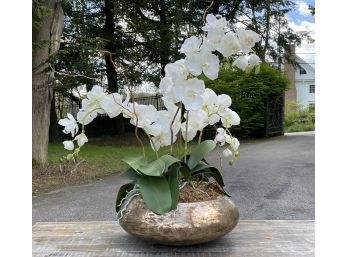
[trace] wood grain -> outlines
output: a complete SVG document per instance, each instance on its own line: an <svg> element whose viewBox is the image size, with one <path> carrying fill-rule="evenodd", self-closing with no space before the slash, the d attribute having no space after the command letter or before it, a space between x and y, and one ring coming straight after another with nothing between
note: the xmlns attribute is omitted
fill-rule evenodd
<svg viewBox="0 0 348 257"><path fill-rule="evenodd" d="M117 222L108 221L96 222L42 222L36 223L33 227L33 257L99 257L134 256L138 257L153 256L162 256L169 257L173 256L208 257L248 257L289 256L293 257L302 256L314 256L314 221L306 220L241 220L237 226L232 232L217 240L209 243L193 246L176 247L157 245L139 240L124 232Z"/></svg>

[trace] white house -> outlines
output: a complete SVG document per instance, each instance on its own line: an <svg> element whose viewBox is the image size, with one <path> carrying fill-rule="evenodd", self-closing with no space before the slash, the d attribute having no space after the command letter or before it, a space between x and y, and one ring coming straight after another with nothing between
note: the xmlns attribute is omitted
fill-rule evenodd
<svg viewBox="0 0 348 257"><path fill-rule="evenodd" d="M285 73L288 77L290 81L290 88L285 93L285 100L292 100L296 101L298 105L304 108L311 106L315 106L315 68L310 64L304 60L299 57L298 55L294 54L294 46L290 52L293 60L295 60L295 65L289 62L285 62L283 67Z"/></svg>
<svg viewBox="0 0 348 257"><path fill-rule="evenodd" d="M296 99L298 104L303 107L315 106L315 71L314 67L296 55L295 58L296 58L296 62L298 65L296 70L295 68L295 84L297 95Z"/></svg>

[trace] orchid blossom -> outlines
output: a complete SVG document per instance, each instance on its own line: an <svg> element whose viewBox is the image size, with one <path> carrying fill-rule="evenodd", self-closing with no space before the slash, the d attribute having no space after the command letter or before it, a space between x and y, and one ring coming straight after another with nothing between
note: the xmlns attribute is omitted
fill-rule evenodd
<svg viewBox="0 0 348 257"><path fill-rule="evenodd" d="M220 15L207 14L206 23L202 28L204 32L202 36L192 36L186 39L178 51L186 57L164 66L165 75L159 83L159 88L166 110L158 110L152 105L144 105L130 100L129 91L125 100L121 94L105 92L104 88L96 85L92 89L81 102L82 106L75 118L68 113L66 119L61 119L58 123L64 127L63 132L71 135L73 139L63 142L64 148L70 151L74 150L74 140L78 145L73 154L78 155L79 148L89 141L84 130L84 126L90 123L100 114L107 114L111 119L120 115L130 119L130 123L138 128L143 129L149 138L151 147L157 152L160 147L172 145L182 136L185 141L185 152L186 154L187 143L195 138L200 131L200 138L205 127L220 124L214 141L220 146L227 146L223 151L223 156L233 160L238 155L239 141L229 133L229 128L240 124L240 116L229 108L232 104L232 98L225 94L218 95L211 89L205 87L204 80L197 76L204 76L209 79L213 80L218 78L220 66L220 61L216 51L220 53L225 57L231 57L235 60L231 65L243 70L258 67L260 63L260 58L252 52L252 48L260 39L260 35L250 30L242 29L232 31L227 20ZM78 123L82 124L81 133L77 135L79 128Z"/></svg>

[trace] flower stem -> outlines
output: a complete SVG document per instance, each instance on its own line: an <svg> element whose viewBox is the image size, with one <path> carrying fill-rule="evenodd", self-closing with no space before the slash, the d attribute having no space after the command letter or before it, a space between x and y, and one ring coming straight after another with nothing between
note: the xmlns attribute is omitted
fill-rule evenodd
<svg viewBox="0 0 348 257"><path fill-rule="evenodd" d="M186 122L185 140L184 155L184 162L187 163L187 149L188 129L189 115L189 111L187 111Z"/></svg>
<svg viewBox="0 0 348 257"><path fill-rule="evenodd" d="M198 142L199 145L201 142L202 137L203 133L203 128L200 132Z"/></svg>
<svg viewBox="0 0 348 257"><path fill-rule="evenodd" d="M178 114L179 110L181 110L182 105L181 102L180 102L177 110L171 122L170 128L171 136L170 154L172 155L173 153L173 125Z"/></svg>

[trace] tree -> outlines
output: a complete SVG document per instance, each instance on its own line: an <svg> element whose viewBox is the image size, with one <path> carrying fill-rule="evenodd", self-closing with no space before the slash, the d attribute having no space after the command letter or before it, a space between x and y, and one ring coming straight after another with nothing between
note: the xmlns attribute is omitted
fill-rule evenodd
<svg viewBox="0 0 348 257"><path fill-rule="evenodd" d="M262 61L275 62L281 63L281 58L285 53L290 51L290 45L294 44L299 45L303 38L309 38L308 33L296 33L289 27L286 15L288 13L296 8L294 1L288 0L244 0L245 6L237 11L239 16L238 20L246 26L246 28L250 29L258 33L261 37L261 41L256 44L255 49L256 54L258 54Z"/></svg>
<svg viewBox="0 0 348 257"><path fill-rule="evenodd" d="M262 62L259 73L252 71L247 72L237 69L231 69L229 65L224 65L219 72L219 77L215 80L205 80L206 87L213 89L218 94L228 94L232 99L232 109L238 113L241 119L241 124L232 128L233 134L238 137L264 137L266 132L266 127L267 99L280 97L289 86L289 81L285 75L280 71Z"/></svg>
<svg viewBox="0 0 348 257"><path fill-rule="evenodd" d="M32 78L32 158L34 162L40 165L43 165L47 163L50 117L50 111L52 95L52 90L51 86L54 78L54 74L51 69L48 60L58 51L60 44L60 37L62 33L64 24L63 21L64 16L60 1L56 0L34 0L32 9L33 13L33 24L32 41L33 45L32 62L32 67L33 71Z"/></svg>

